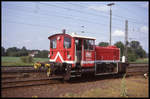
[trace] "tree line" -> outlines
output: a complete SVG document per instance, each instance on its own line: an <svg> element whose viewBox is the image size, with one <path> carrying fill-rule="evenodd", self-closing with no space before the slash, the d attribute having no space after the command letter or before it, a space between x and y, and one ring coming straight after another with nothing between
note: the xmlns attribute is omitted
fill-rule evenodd
<svg viewBox="0 0 150 99"><path fill-rule="evenodd" d="M128 48L127 53L128 51L127 55L128 61L131 61L129 62L134 61L139 58L144 58L148 57L148 53L146 53L146 51L141 47L143 46L141 46L139 41L132 41L130 42L126 42L128 43L127 50ZM120 48L120 56L121 58L124 54L125 46L121 41L119 41L114 44L114 45L119 48ZM109 45L109 43L107 42L101 42L97 45L105 47Z"/></svg>
<svg viewBox="0 0 150 99"><path fill-rule="evenodd" d="M43 58L48 58L49 51L47 50L30 50L25 48L27 47L23 46L21 49L16 47L11 47L7 49L6 49L3 47L1 47L1 55L4 56L18 57L23 56L29 56L29 54L33 54L34 52L38 52L35 54L34 53L34 57Z"/></svg>

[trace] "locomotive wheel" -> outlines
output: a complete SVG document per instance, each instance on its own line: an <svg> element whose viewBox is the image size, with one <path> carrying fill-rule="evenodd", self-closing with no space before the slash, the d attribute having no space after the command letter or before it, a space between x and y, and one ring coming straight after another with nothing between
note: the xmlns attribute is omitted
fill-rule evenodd
<svg viewBox="0 0 150 99"><path fill-rule="evenodd" d="M69 65L67 65L65 69L66 72L64 76L64 80L69 80L71 76L71 66Z"/></svg>

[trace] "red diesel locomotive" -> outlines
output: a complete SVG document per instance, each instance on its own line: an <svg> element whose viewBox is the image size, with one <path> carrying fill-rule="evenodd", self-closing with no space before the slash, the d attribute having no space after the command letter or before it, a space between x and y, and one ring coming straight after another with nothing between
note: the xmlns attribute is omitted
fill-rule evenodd
<svg viewBox="0 0 150 99"><path fill-rule="evenodd" d="M55 34L47 38L50 40L50 45L49 64L50 64L49 69L50 67L50 72L49 76L52 77L62 77L66 80L68 80L72 77L82 76L82 74L91 73L95 74L96 75L115 74L118 73L125 73L126 71L126 63L124 63L120 62L120 49L114 46L101 47L95 45L95 38L89 37L81 36L74 34L66 34L64 29L63 33Z"/></svg>

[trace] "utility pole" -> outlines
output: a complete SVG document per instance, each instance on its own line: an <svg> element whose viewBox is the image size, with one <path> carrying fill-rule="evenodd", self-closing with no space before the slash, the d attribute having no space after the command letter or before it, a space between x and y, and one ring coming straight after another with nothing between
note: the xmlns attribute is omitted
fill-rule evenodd
<svg viewBox="0 0 150 99"><path fill-rule="evenodd" d="M83 29L81 32L82 33L84 33L84 27L85 26L81 26Z"/></svg>
<svg viewBox="0 0 150 99"><path fill-rule="evenodd" d="M128 20L125 20L125 49L124 53L125 57L125 61L127 61L127 56L128 58L127 52L128 48L127 50L128 44Z"/></svg>
<svg viewBox="0 0 150 99"><path fill-rule="evenodd" d="M110 41L109 45L111 45L111 26L112 22L111 24L112 17L111 19L112 16L112 13L111 6L116 4L112 3L109 3L111 4L107 4L107 6L110 6Z"/></svg>

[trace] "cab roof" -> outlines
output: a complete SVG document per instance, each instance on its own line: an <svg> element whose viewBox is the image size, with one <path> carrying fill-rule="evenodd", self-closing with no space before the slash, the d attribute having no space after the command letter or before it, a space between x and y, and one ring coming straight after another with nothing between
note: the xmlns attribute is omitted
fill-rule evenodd
<svg viewBox="0 0 150 99"><path fill-rule="evenodd" d="M73 33L69 35L75 38L83 38L90 39L94 39L95 41L96 38L84 36L78 35L74 33Z"/></svg>
<svg viewBox="0 0 150 99"><path fill-rule="evenodd" d="M55 34L51 36L48 37L49 40L50 38L58 35L68 35L74 38L80 38L91 39L96 40L96 38L84 36L78 35L74 33L70 34L66 34L58 33L60 34Z"/></svg>

